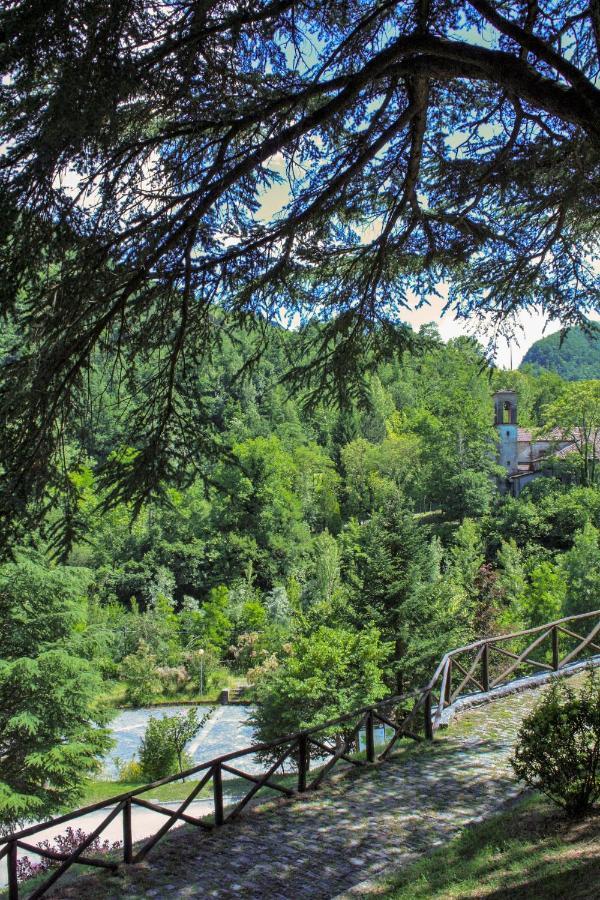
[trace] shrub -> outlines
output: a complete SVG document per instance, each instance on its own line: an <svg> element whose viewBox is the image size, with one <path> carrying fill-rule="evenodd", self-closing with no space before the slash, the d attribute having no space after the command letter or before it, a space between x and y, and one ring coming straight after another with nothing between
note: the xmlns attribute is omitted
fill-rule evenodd
<svg viewBox="0 0 600 900"><path fill-rule="evenodd" d="M156 668L156 674L161 682L163 692L170 695L184 691L190 681L190 676L185 666L181 665L179 666L165 666Z"/></svg>
<svg viewBox="0 0 600 900"><path fill-rule="evenodd" d="M52 842L46 839L35 845L42 849L63 854L73 853L89 836L80 828L75 829L69 825L64 834L57 835ZM19 883L40 875L51 869L58 866L61 862L42 857L33 861L27 856L17 859L17 876ZM85 851L87 855L95 853L105 854L111 851L119 849L122 845L121 841L112 842L96 837Z"/></svg>
<svg viewBox="0 0 600 900"><path fill-rule="evenodd" d="M118 770L118 776L119 782L126 784L131 784L142 783L144 780L141 764L135 759L131 759L131 760L119 762L117 766Z"/></svg>
<svg viewBox="0 0 600 900"><path fill-rule="evenodd" d="M148 705L160 691L162 687L161 681L157 673L156 659L145 642L140 641L137 652L126 657L123 661L120 673L126 682L126 701L136 707Z"/></svg>
<svg viewBox="0 0 600 900"><path fill-rule="evenodd" d="M185 747L199 732L214 710L214 706L199 720L196 709L191 709L186 715L181 714L169 717L156 718L152 716L148 722L140 750L140 764L143 778L152 781L183 771L193 764L191 759L185 752Z"/></svg>
<svg viewBox="0 0 600 900"><path fill-rule="evenodd" d="M529 716L523 722L511 764L517 776L528 784L544 793L565 810L569 817L584 815L600 796L600 682L596 674L590 672L584 685L578 693L563 680L556 682Z"/></svg>
<svg viewBox="0 0 600 900"><path fill-rule="evenodd" d="M229 653L233 660L232 668L237 673L246 673L248 669L260 664L261 660L268 654L264 632L254 631L241 633L238 637L237 644L229 647Z"/></svg>
<svg viewBox="0 0 600 900"><path fill-rule="evenodd" d="M256 739L260 742L269 742L279 737L338 717L379 699L387 693L382 674L382 666L389 653L390 646L381 641L379 631L371 626L357 633L346 628L321 625L309 635L299 637L294 644L293 651L282 657L278 666L263 674L256 687L258 705L249 721L254 726ZM335 727L321 734L334 740L339 736L340 727ZM271 760L279 754L280 748L260 754L262 758Z"/></svg>

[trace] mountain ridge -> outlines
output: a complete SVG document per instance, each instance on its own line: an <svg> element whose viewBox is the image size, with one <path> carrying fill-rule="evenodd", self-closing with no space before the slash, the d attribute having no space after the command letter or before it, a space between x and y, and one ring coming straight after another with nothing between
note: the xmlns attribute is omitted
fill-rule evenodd
<svg viewBox="0 0 600 900"><path fill-rule="evenodd" d="M570 381L600 379L600 327L595 323L589 322L589 331L581 327L574 327L565 333L560 330L535 341L529 348L524 356L519 368L530 367L537 371L544 370L553 372Z"/></svg>

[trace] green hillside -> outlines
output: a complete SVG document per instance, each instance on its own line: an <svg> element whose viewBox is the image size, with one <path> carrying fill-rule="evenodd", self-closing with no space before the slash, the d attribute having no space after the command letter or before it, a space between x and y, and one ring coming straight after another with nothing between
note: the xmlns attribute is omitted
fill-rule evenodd
<svg viewBox="0 0 600 900"><path fill-rule="evenodd" d="M594 330L592 334L580 328L573 328L564 336L561 344L561 332L559 331L535 342L526 353L520 367L527 365L555 372L565 379L573 381L595 379L600 378L600 331L590 323Z"/></svg>

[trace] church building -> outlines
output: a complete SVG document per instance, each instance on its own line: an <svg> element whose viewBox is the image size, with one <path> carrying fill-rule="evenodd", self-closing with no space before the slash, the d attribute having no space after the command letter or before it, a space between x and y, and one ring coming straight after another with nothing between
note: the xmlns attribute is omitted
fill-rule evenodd
<svg viewBox="0 0 600 900"><path fill-rule="evenodd" d="M501 390L494 393L495 424L498 435L498 462L506 472L505 478L499 478L498 485L501 492L518 496L523 488L534 479L549 474L544 469L549 457L562 458L578 450L578 429L568 436L555 428L547 434L534 437L531 431L518 427L518 414L517 393L513 390ZM600 445L595 450L600 458Z"/></svg>

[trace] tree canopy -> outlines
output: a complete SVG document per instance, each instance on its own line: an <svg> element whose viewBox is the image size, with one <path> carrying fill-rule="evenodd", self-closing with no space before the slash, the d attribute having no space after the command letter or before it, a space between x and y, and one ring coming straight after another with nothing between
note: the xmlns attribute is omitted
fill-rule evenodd
<svg viewBox="0 0 600 900"><path fill-rule="evenodd" d="M10 517L45 485L61 454L65 429L74 421L89 424L98 414L90 384L115 382L122 405L124 446L106 465L115 496L147 497L160 482L198 464L199 453L213 447L214 406L194 375L210 369L210 352L226 327L245 325L256 335L247 366L272 332L264 323L299 324L310 352L289 367L302 384L309 375L315 392L349 387L349 375L363 372L372 357L415 342L401 317L413 294L424 300L447 278L451 304L462 314L491 312L501 318L535 303L565 322L577 321L598 302L597 256L600 125L600 90L596 85L600 47L599 0L542 0L533 4L515 0L331 0L246 0L239 4L185 0L73 0L69 3L7 0L0 15L1 96L0 159L0 305L11 335L0 382L1 470ZM275 214L264 201L278 183L284 200Z"/></svg>

